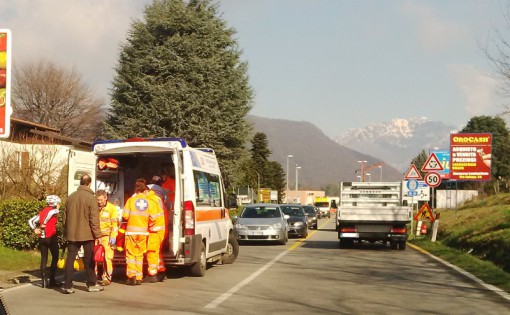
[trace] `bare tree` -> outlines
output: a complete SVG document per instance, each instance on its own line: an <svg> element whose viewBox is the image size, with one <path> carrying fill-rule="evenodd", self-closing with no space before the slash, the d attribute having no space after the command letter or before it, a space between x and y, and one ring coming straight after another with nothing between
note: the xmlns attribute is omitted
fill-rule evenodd
<svg viewBox="0 0 510 315"><path fill-rule="evenodd" d="M36 62L25 63L19 66L15 65L13 69L13 82L12 91L14 115L19 118L59 129L64 136L90 140L94 139L100 132L105 113L103 100L95 96L91 88L83 82L80 76L73 68L69 70L55 64L50 61L41 60Z"/></svg>

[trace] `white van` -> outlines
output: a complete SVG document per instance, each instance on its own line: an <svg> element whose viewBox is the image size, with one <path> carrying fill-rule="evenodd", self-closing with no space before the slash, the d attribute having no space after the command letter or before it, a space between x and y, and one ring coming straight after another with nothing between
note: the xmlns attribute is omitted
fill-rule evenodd
<svg viewBox="0 0 510 315"><path fill-rule="evenodd" d="M149 179L162 173L163 168L174 169L175 187L175 199L172 211L169 211L168 226L169 235L164 243L163 256L166 265L189 266L191 276L204 276L207 263L220 262L227 264L236 261L239 249L228 212L222 178L217 159L212 149L192 149L182 138L157 138L149 139L136 138L124 140L107 140L93 142L92 152L71 151L69 158L69 194L77 189L81 175L87 172L93 179L92 187L104 189L108 192L110 202L123 206L129 197L134 193L135 181L139 178ZM125 265L124 253L116 251L113 265ZM117 161L117 167L98 167L99 159Z"/></svg>

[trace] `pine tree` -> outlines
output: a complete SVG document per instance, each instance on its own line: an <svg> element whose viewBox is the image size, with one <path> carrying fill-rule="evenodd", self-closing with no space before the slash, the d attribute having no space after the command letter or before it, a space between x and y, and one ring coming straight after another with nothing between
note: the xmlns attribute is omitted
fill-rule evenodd
<svg viewBox="0 0 510 315"><path fill-rule="evenodd" d="M234 38L235 30L227 26L225 21L219 17L217 5L212 5L209 0L156 0L146 7L143 20L134 22L128 35L127 42L122 47L111 92L112 101L110 114L105 125L104 134L106 138L151 137L182 137L192 146L213 148L218 156L228 186L229 178L234 176L237 158L245 153L244 145L250 130L245 117L251 108L253 93L248 84L247 63L240 60L240 51Z"/></svg>

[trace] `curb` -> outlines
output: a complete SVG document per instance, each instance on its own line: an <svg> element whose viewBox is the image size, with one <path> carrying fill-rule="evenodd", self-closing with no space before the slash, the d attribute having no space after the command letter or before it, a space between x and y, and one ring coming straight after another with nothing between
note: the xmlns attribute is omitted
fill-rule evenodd
<svg viewBox="0 0 510 315"><path fill-rule="evenodd" d="M510 294L493 285L485 283L485 282L474 275L442 259L415 245L408 242L407 245L416 250L422 253L447 266L465 276L469 278L485 288L499 295L508 301L510 301Z"/></svg>

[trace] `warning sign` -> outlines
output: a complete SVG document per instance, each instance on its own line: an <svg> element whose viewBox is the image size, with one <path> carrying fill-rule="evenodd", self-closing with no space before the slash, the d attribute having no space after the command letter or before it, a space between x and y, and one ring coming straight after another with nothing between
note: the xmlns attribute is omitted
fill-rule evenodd
<svg viewBox="0 0 510 315"><path fill-rule="evenodd" d="M418 170L414 164L411 164L410 168L408 170L405 174L404 178L408 180L411 179L422 179L422 178Z"/></svg>
<svg viewBox="0 0 510 315"><path fill-rule="evenodd" d="M435 220L432 211L429 206L428 203L425 203L420 209L416 215L414 216L414 220L417 221L427 221L434 222Z"/></svg>
<svg viewBox="0 0 510 315"><path fill-rule="evenodd" d="M421 170L424 172L439 171L443 171L444 169L440 162L435 153L431 153L426 161L423 166Z"/></svg>

